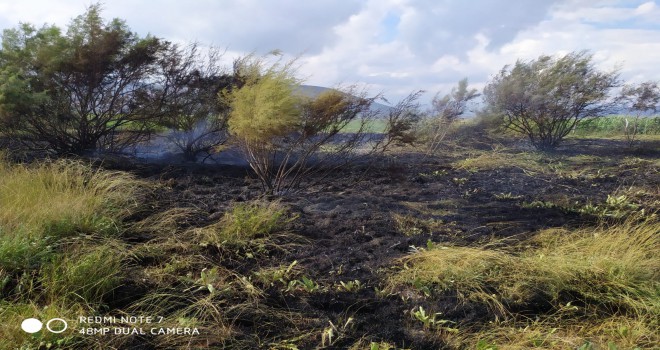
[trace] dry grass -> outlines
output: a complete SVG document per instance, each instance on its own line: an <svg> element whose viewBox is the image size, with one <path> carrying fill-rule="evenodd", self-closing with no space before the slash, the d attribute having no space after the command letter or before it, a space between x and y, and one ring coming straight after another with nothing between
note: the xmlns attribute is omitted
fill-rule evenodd
<svg viewBox="0 0 660 350"><path fill-rule="evenodd" d="M128 174L97 169L78 161L64 160L31 164L10 164L0 157L0 272L3 282L0 316L8 327L3 327L0 333L0 349L73 348L92 348L94 344L88 343L75 332L77 315L96 315L102 308L104 298L122 283L128 260L124 245L112 238L123 231L122 220L138 207L137 192L143 184ZM44 321L58 316L69 321L69 330L58 335L43 331L33 336L20 330L21 320L33 316Z"/></svg>
<svg viewBox="0 0 660 350"><path fill-rule="evenodd" d="M473 172L484 170L493 170L501 168L512 167L519 168L527 172L540 173L547 172L549 167L541 162L544 156L540 153L528 152L522 152L514 154L506 153L504 149L493 149L495 150L471 155L464 159L454 163L454 168L458 169L467 170Z"/></svg>
<svg viewBox="0 0 660 350"><path fill-rule="evenodd" d="M555 328L559 330L552 333L554 348L563 348L562 342L573 344L596 339L605 346L610 339L616 346L642 346L660 342L660 335L657 330L644 334L644 330L657 329L660 312L660 257L656 254L660 250L659 223L650 219L639 224L632 220L617 226L573 231L554 229L541 232L531 240L505 249L493 245L470 247L448 246L420 250L401 260L403 269L389 277L389 289L411 288L429 294L455 293L461 302L487 305L495 317L509 323L489 325L473 334L464 336L463 342L476 344L475 339L492 338L500 348L525 348L528 340L534 338L528 334L542 333ZM540 315L542 323L522 322L517 311L532 308L540 302L549 305L553 315ZM580 305L580 312L567 316L556 317L571 303ZM631 330L623 340L610 331L618 327L627 327ZM511 331L523 324L524 331ZM512 332L520 337L509 337Z"/></svg>
<svg viewBox="0 0 660 350"><path fill-rule="evenodd" d="M445 339L451 348L462 348L484 350L494 350L561 349L577 349L584 350L607 349L650 349L657 344L658 338L657 331L654 327L654 321L647 318L635 318L623 316L615 316L602 319L593 319L567 320L565 315L561 318L557 315L532 320L492 322L479 329L452 335Z"/></svg>
<svg viewBox="0 0 660 350"><path fill-rule="evenodd" d="M33 165L15 165L0 161L0 229L6 235L17 235L33 237L42 237L46 235L61 237L80 232L112 231L116 220L131 212L138 204L135 199L136 190L141 184L127 173L96 170L80 162L61 160Z"/></svg>

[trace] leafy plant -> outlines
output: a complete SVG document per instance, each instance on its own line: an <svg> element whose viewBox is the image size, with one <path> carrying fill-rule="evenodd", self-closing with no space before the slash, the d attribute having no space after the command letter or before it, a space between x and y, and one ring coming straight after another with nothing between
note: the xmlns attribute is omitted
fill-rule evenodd
<svg viewBox="0 0 660 350"><path fill-rule="evenodd" d="M320 290L321 286L313 280L306 276L304 276L300 279L296 280L296 285L300 287L305 291L309 293L312 293Z"/></svg>
<svg viewBox="0 0 660 350"><path fill-rule="evenodd" d="M346 321L338 327L331 321L328 320L329 326L324 329L322 333L322 346L330 346L334 343L341 337L345 334L345 333L352 325L353 321L353 317L349 317Z"/></svg>
<svg viewBox="0 0 660 350"><path fill-rule="evenodd" d="M354 280L350 281L346 281L348 282L340 281L340 285L338 287L339 290L342 290L351 293L356 292L362 289L363 287L362 283L358 280Z"/></svg>
<svg viewBox="0 0 660 350"><path fill-rule="evenodd" d="M415 309L411 310L411 314L414 319L419 321L423 324L425 329L436 328L443 328L446 330L453 332L457 332L456 328L443 327L447 324L450 324L455 322L448 320L438 318L442 313L427 314L426 310L421 306L419 306L416 311Z"/></svg>
<svg viewBox="0 0 660 350"><path fill-rule="evenodd" d="M197 281L197 285L198 284L202 285L197 289L200 290L207 289L211 294L215 294L216 290L215 284L220 280L221 280L218 267L214 267L210 269L205 268L200 272L200 277Z"/></svg>
<svg viewBox="0 0 660 350"><path fill-rule="evenodd" d="M523 196L521 195L514 195L510 192L506 193L502 193L493 195L495 199L505 201L513 200L517 200L523 198Z"/></svg>
<svg viewBox="0 0 660 350"><path fill-rule="evenodd" d="M595 68L591 55L584 51L570 53L561 57L541 56L537 59L526 62L518 60L513 66L505 66L484 89L484 95L489 108L499 113L506 120L508 128L526 136L538 150L553 150L567 136L580 120L601 115L608 111L608 91L619 84L617 71L602 72Z"/></svg>
<svg viewBox="0 0 660 350"><path fill-rule="evenodd" d="M296 268L298 261L296 260L288 265L284 265L274 268L267 269L263 269L255 273L255 275L261 282L271 286L278 282L285 286L290 286L291 282L294 281L294 277L299 273Z"/></svg>

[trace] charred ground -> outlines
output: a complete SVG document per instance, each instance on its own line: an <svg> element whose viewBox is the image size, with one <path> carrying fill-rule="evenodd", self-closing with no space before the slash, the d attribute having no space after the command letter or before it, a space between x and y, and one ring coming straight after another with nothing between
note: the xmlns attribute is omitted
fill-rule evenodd
<svg viewBox="0 0 660 350"><path fill-rule="evenodd" d="M516 141L503 141L494 146L480 143L449 146L443 154L431 157L409 150L399 150L391 159L374 162L371 167L339 170L319 185L267 200L280 200L292 218L285 233L270 242L247 247L190 246L185 243L190 232L216 222L232 204L262 198L260 184L246 168L222 166L122 165L105 163L106 167L127 170L158 186L145 197L142 210L129 220L139 223L164 213L183 212L168 234L154 230L134 230L124 235L136 257L130 280L116 292L110 307L124 308L157 289L183 287L180 276L199 278L200 268L219 267L233 275L246 277L263 291L258 296L230 295L218 305L232 336L224 340L201 339L196 346L335 348L347 348L361 341L383 342L405 348L441 348L445 345L437 335L426 331L411 319L411 309L420 305L463 327L492 321L492 316L483 306L460 303L453 293L422 299L416 296L385 289L386 276L396 268L397 261L417 248L446 243L469 246L476 243L496 240L523 241L542 229L556 227L585 227L596 223L597 217L579 208L592 204L604 203L609 196L625 193L635 206L650 212L659 210L659 168L660 146L657 141L646 141L635 151L628 150L618 140L569 140L566 146L551 155L532 152ZM285 281L257 282L255 273L264 269L294 264L290 280L308 278L310 285L288 288ZM187 259L196 255L198 262L181 263L168 278L155 277L154 271ZM125 345L135 349L157 347L151 338L129 340ZM530 316L548 311L549 306L541 300L523 312ZM171 236L167 244L163 239L163 234ZM328 328L334 335L327 339Z"/></svg>

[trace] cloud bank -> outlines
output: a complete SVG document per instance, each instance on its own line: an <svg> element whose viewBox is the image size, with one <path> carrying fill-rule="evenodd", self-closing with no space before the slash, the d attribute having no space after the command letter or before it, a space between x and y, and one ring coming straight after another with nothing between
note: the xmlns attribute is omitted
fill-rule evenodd
<svg viewBox="0 0 660 350"><path fill-rule="evenodd" d="M467 77L473 86L482 87L499 69L520 59L533 59L542 54L562 54L577 50L590 50L600 68L611 69L620 64L622 77L629 81L660 80L660 6L655 1L577 0L477 0L468 2L456 0L343 0L339 2L330 0L300 1L215 0L179 1L116 0L104 4L104 16L124 19L133 30L143 35L148 33L177 42L194 41L227 49L227 61L250 52L264 53L278 48L291 57L300 55L300 73L313 85L332 86L342 83L362 83L373 93L383 92L388 98L395 100L414 90L427 90L426 102L437 92L448 92L462 77ZM0 28L15 27L20 21L38 25L48 23L66 26L74 16L83 13L89 1L67 1L26 0L0 2Z"/></svg>

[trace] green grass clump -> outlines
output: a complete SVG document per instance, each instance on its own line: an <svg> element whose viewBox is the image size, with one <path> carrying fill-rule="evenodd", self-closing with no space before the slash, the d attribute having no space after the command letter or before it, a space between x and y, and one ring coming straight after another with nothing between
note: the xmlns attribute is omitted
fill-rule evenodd
<svg viewBox="0 0 660 350"><path fill-rule="evenodd" d="M126 212L126 206L132 204L137 182L125 173L96 170L79 162L71 161L58 161L32 165L11 165L0 162L0 226L6 230L23 229L24 233L33 234L68 235L73 228L83 231L99 229L108 224L103 222L102 215L107 219L116 218Z"/></svg>
<svg viewBox="0 0 660 350"><path fill-rule="evenodd" d="M584 324L584 330L568 332L582 341L589 335L601 339L616 339L603 331L600 325L615 317L623 317L638 328L642 326L652 329L658 329L657 321L660 315L660 257L656 254L660 248L660 238L657 234L659 225L657 221L635 223L631 221L617 226L573 231L553 229L540 232L531 240L507 249L488 246L462 247L456 246L432 247L420 250L403 259L404 268L389 278L389 287L395 290L407 286L425 294L455 293L461 302L486 305L495 316L515 322L525 318L516 312L545 305L541 308L552 310L545 317L552 316L551 328L571 324ZM571 302L580 305L581 312L570 317L557 317ZM660 341L658 331L646 336L638 346ZM495 326L489 326L491 332L498 332ZM505 344L499 343L500 348L510 348Z"/></svg>
<svg viewBox="0 0 660 350"><path fill-rule="evenodd" d="M252 239L265 238L274 233L283 230L288 223L292 220L287 214L286 209L278 202L253 201L244 203L235 203L224 215L218 222L204 228L200 231L204 240L210 243L218 245L228 244L233 245L241 245L249 243Z"/></svg>
<svg viewBox="0 0 660 350"><path fill-rule="evenodd" d="M57 302L43 305L30 302L20 303L12 303L0 300L0 318L4 324L0 329L0 349L4 350L15 349L51 349L92 348L85 343L75 331L78 327L77 318L81 315L89 315L89 310L79 304L61 303ZM28 318L37 318L43 322L55 318L62 318L68 321L68 329L58 335L45 330L32 334L24 332L21 328L21 322ZM61 323L57 322L52 324L53 329L60 329Z"/></svg>
<svg viewBox="0 0 660 350"><path fill-rule="evenodd" d="M60 254L44 267L40 275L42 287L49 299L57 300L63 298L76 302L83 302L89 304L97 304L102 302L104 297L108 295L121 284L126 266L125 260L120 247L116 247L111 242L105 242L105 244L86 249L81 252L73 252L66 254Z"/></svg>
<svg viewBox="0 0 660 350"><path fill-rule="evenodd" d="M123 282L127 259L124 246L111 238L122 232L122 220L137 207L137 192L142 183L125 173L95 169L81 162L68 160L49 161L31 164L11 164L0 157L0 293L0 317L7 326L0 329L0 349L91 348L90 338L82 338L75 330L77 316L99 314L106 298ZM70 328L60 335L46 331L29 334L20 329L21 320L32 317L47 320L57 317L68 321Z"/></svg>
<svg viewBox="0 0 660 350"><path fill-rule="evenodd" d="M80 162L63 160L32 165L10 164L0 159L0 267L10 270L35 267L52 251L59 240L81 234L94 234L109 235L118 233L120 220L136 206L135 196L139 183L127 173L96 170Z"/></svg>

